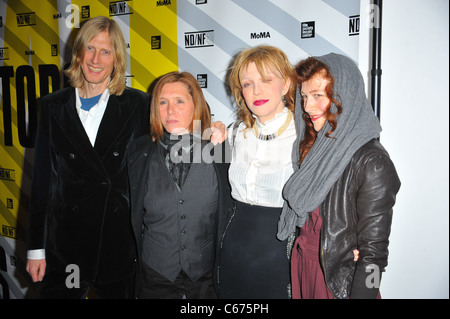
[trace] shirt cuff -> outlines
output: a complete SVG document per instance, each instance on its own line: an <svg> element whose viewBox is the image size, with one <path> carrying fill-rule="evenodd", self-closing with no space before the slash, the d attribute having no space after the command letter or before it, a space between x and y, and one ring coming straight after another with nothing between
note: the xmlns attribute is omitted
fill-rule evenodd
<svg viewBox="0 0 450 319"><path fill-rule="evenodd" d="M36 260L41 259L45 259L45 249L38 249L34 250L28 250L27 253L27 259Z"/></svg>

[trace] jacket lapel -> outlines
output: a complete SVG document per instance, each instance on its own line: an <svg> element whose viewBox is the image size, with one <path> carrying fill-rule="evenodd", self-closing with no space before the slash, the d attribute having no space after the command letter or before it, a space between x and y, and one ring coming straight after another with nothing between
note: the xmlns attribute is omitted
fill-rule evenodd
<svg viewBox="0 0 450 319"><path fill-rule="evenodd" d="M65 135L68 142L72 144L78 152L92 161L101 164L99 159L94 149L91 144L79 117L76 110L75 93L75 88L67 88L62 91L58 98L53 101L49 107L50 112L55 120L56 125L58 125L61 132Z"/></svg>
<svg viewBox="0 0 450 319"><path fill-rule="evenodd" d="M106 109L99 127L94 148L100 158L103 158L104 154L118 141L124 130L129 129L127 123L134 114L137 107L137 100L125 90L123 94L119 96L115 95L110 95Z"/></svg>

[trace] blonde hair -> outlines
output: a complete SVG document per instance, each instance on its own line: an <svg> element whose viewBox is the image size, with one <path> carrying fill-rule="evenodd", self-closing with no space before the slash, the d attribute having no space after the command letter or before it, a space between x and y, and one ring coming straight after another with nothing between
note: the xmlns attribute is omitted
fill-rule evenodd
<svg viewBox="0 0 450 319"><path fill-rule="evenodd" d="M238 116L246 125L248 129L253 126L255 120L245 102L242 92L242 88L240 79L241 71L247 67L252 62L254 62L259 72L263 78L267 78L263 68L268 68L280 74L285 81L285 83L290 79L290 86L288 91L285 96L285 102L287 107L292 111L294 111L295 105L296 83L295 72L285 53L281 50L275 47L262 45L244 50L240 52L234 61L228 78L230 87L238 108Z"/></svg>
<svg viewBox="0 0 450 319"><path fill-rule="evenodd" d="M82 87L85 81L83 73L81 69L81 61L84 55L88 43L100 33L105 31L108 32L109 37L112 47L114 62L114 67L108 87L110 94L121 95L125 88L126 56L126 44L121 30L119 26L115 21L103 16L97 16L85 22L79 31L75 39L72 54L71 64L69 68L64 71L66 75L69 79L72 86L78 88Z"/></svg>
<svg viewBox="0 0 450 319"><path fill-rule="evenodd" d="M205 99L201 88L198 82L193 75L187 72L171 72L162 76L157 82L153 90L150 114L150 118L151 136L154 141L159 141L163 134L163 127L160 114L159 101L161 92L164 85L170 83L182 83L186 85L189 93L192 97L194 106L194 112L193 121L198 120L201 124L201 128L194 127L193 122L190 124L189 131L194 133L194 130L201 129L202 137L205 130L211 127L211 116L210 109Z"/></svg>

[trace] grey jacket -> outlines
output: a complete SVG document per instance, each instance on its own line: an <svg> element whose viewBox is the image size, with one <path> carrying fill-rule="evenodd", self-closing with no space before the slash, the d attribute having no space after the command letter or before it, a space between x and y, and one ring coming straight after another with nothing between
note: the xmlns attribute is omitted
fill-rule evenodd
<svg viewBox="0 0 450 319"><path fill-rule="evenodd" d="M142 234L144 207L144 198L146 194L145 183L149 177L148 170L151 157L155 155L158 150L157 144L151 141L151 136L145 136L130 143L127 154L129 178L131 193L130 199L131 203L131 213L132 225L138 251L138 270L140 270L142 261L143 241ZM218 243L217 237L227 220L232 202L230 186L228 180L228 165L224 159L223 163L213 162L212 164L216 173L218 185L217 220L211 227L215 227L214 232L214 248L209 251L210 256L205 256L205 259L215 260L216 247ZM224 147L226 143L212 149L216 152L218 147Z"/></svg>

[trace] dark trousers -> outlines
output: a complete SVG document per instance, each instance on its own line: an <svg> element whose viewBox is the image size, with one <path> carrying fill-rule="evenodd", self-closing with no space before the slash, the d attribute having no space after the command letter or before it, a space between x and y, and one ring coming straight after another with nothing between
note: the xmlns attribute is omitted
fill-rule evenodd
<svg viewBox="0 0 450 319"><path fill-rule="evenodd" d="M189 299L217 299L212 283L212 272L207 273L196 281L192 281L186 274L184 271L181 271L176 280L172 282L159 273L148 266L144 263L142 263L142 278L140 290L137 296L142 299L180 299L184 298Z"/></svg>
<svg viewBox="0 0 450 319"><path fill-rule="evenodd" d="M85 299L85 297L99 299L131 299L135 298L135 278L134 273L127 278L112 282L106 283L100 283L96 281L92 281L80 280L79 287L67 288L66 280L69 274L54 271L47 266L46 273L42 282L36 283L36 294L38 299Z"/></svg>

